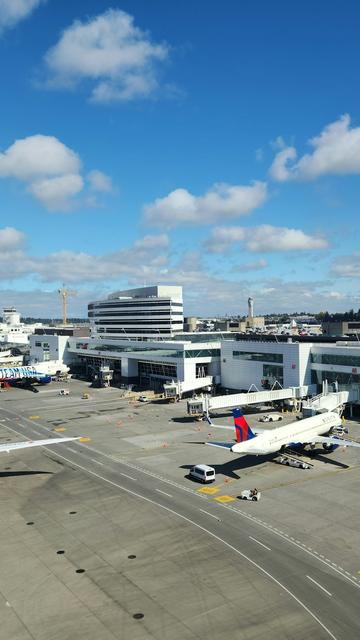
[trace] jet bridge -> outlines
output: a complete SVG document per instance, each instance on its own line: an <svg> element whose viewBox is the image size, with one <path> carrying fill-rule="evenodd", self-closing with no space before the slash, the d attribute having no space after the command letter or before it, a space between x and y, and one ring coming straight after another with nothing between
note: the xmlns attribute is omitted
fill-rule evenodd
<svg viewBox="0 0 360 640"><path fill-rule="evenodd" d="M292 387L285 389L276 389L260 391L259 390L253 391L250 390L244 393L232 394L214 397L206 395L189 400L187 404L187 414L193 416L205 414L212 410L242 406L254 404L262 404L275 401L288 400L292 400L296 401L313 393L313 388L309 386L302 386L300 387Z"/></svg>
<svg viewBox="0 0 360 640"><path fill-rule="evenodd" d="M310 399L305 403L303 403L302 409L303 417L310 417L319 413L330 411L337 411L341 414L344 406L349 400L349 391L339 391L337 392L332 392L324 394L320 394Z"/></svg>

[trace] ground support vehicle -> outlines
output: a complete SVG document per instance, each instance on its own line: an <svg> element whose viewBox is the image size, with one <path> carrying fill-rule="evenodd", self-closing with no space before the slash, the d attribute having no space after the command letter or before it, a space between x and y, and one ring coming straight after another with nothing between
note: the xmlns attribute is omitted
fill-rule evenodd
<svg viewBox="0 0 360 640"><path fill-rule="evenodd" d="M211 467L207 465L203 464L198 464L191 468L189 472L189 476L203 483L215 482L215 470Z"/></svg>
<svg viewBox="0 0 360 640"><path fill-rule="evenodd" d="M267 414L262 416L257 420L260 422L271 422L280 421L282 420L282 416L279 414L273 413L275 414Z"/></svg>
<svg viewBox="0 0 360 640"><path fill-rule="evenodd" d="M281 464L293 467L305 469L309 469L313 466L312 464L296 458L285 455L281 455L278 459L277 461Z"/></svg>
<svg viewBox="0 0 360 640"><path fill-rule="evenodd" d="M239 497L240 499L245 500L257 501L260 500L261 496L261 492L255 488L253 489L247 489L242 491Z"/></svg>

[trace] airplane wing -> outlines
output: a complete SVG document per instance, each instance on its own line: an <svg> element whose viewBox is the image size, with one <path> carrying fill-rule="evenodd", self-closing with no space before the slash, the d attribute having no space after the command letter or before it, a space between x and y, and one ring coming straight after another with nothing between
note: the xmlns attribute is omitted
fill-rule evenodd
<svg viewBox="0 0 360 640"><path fill-rule="evenodd" d="M316 436L311 440L307 440L307 444L317 444L321 443L339 446L347 446L360 447L360 443L353 441L343 439L329 436L328 437L322 436Z"/></svg>
<svg viewBox="0 0 360 640"><path fill-rule="evenodd" d="M217 442L213 441L215 442L206 442L207 445L212 446L228 449L229 451L234 444L235 443L223 442Z"/></svg>
<svg viewBox="0 0 360 640"><path fill-rule="evenodd" d="M80 437L65 437L63 438L56 438L40 440L8 443L4 444L0 444L0 453L7 452L7 453L13 450L28 448L39 446L50 446L54 444L67 442L80 439Z"/></svg>

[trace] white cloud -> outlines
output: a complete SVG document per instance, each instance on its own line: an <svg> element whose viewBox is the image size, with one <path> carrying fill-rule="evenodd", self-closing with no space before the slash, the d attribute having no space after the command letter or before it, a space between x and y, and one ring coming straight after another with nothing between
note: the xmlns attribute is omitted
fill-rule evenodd
<svg viewBox="0 0 360 640"><path fill-rule="evenodd" d="M267 265L268 264L266 260L262 259L256 261L248 263L241 264L234 268L234 271L239 271L243 272L250 271L256 271L264 269Z"/></svg>
<svg viewBox="0 0 360 640"><path fill-rule="evenodd" d="M148 33L135 26L133 17L124 11L116 9L110 9L104 13L84 22L77 20L63 32L57 44L46 53L45 62L49 76L48 85L55 88L71 88L85 81L90 81L92 88L91 99L98 102L127 101L138 98L148 97L159 85L157 78L157 64L168 57L168 47L164 44L152 43Z"/></svg>
<svg viewBox="0 0 360 640"><path fill-rule="evenodd" d="M269 144L270 144L270 146L274 151L277 150L281 150L285 148L287 146L282 136L278 136L275 140L271 140Z"/></svg>
<svg viewBox="0 0 360 640"><path fill-rule="evenodd" d="M79 155L55 137L37 134L16 141L6 150L0 154L0 178L14 178L25 182L27 189L43 206L52 211L69 211L75 206L74 198L83 192L84 186L84 181L81 175L81 161ZM99 191L108 191L112 183L107 176L98 170L93 170L89 175L90 188Z"/></svg>
<svg viewBox="0 0 360 640"><path fill-rule="evenodd" d="M5 177L15 177L22 180L30 180L38 177L49 176L55 176L79 172L81 164L79 156L55 137L42 135L34 135L23 139L17 140L3 153L0 153L0 176Z"/></svg>
<svg viewBox="0 0 360 640"><path fill-rule="evenodd" d="M277 154L270 169L270 175L277 181L298 180L312 180L325 175L343 175L360 173L360 127L350 127L350 115L345 114L338 120L326 126L319 135L308 141L313 148L313 152L304 155L296 162L297 153L294 147L286 147Z"/></svg>
<svg viewBox="0 0 360 640"><path fill-rule="evenodd" d="M148 235L141 239L135 241L134 246L135 250L142 251L155 250L160 249L164 249L168 248L169 244L169 237L165 234L158 235Z"/></svg>
<svg viewBox="0 0 360 640"><path fill-rule="evenodd" d="M141 281L152 279L156 281L157 271L167 263L167 252L169 245L169 240L167 234L149 235L135 241L133 245L128 248L102 255L95 255L88 253L63 250L40 257L33 256L24 251L25 235L12 227L0 229L0 280L13 280L25 274L38 277L44 282L56 282L61 281L81 284L83 283L114 280L120 277L127 278L137 278Z"/></svg>
<svg viewBox="0 0 360 640"><path fill-rule="evenodd" d="M351 278L360 278L360 253L357 252L349 256L343 256L336 259L332 266L331 271L332 274L338 277Z"/></svg>
<svg viewBox="0 0 360 640"><path fill-rule="evenodd" d="M11 227L6 227L0 230L0 251L4 252L7 251L12 251L20 248L24 243L25 239L25 235L21 232Z"/></svg>
<svg viewBox="0 0 360 640"><path fill-rule="evenodd" d="M289 179L289 170L288 166L290 161L296 159L297 155L296 149L293 147L287 147L281 150L276 156L270 168L269 173L271 177L275 180L280 182L285 181Z"/></svg>
<svg viewBox="0 0 360 640"><path fill-rule="evenodd" d="M111 178L104 173L98 170L92 170L87 176L87 178L90 186L90 190L99 192L110 193L113 191L113 187L112 183Z"/></svg>
<svg viewBox="0 0 360 640"><path fill-rule="evenodd" d="M244 242L246 249L252 252L273 252L296 251L315 249L322 249L328 247L328 243L325 238L305 234L302 230L283 227L276 227L269 225L262 225L257 227L216 227L212 232L205 244L208 251L212 253L225 253L234 243Z"/></svg>
<svg viewBox="0 0 360 640"><path fill-rule="evenodd" d="M264 279L264 274L259 280L221 276L217 271L214 275L202 264L203 253L190 252L181 256L177 263L170 261L169 240L166 234L147 236L136 241L128 248L102 255L71 251L61 251L38 257L29 255L23 247L25 240L24 234L13 228L0 229L0 279L5 282L28 275L47 283L66 282L77 287L78 296L70 302L70 315L86 315L86 305L89 300L102 298L105 294L104 287L109 291L128 286L141 286L145 283L176 284L184 286L184 296L187 315L208 315L230 313L246 313L247 297L253 295L259 315L264 312L305 310L316 311L327 309L333 311L356 306L360 294L352 288L351 296L333 288L333 283L328 281L287 281L280 279ZM11 291L7 289L0 293L4 305L14 304L25 314L60 317L61 313L60 303L56 291L44 291L40 289L30 292ZM100 289L86 292L83 287L96 282ZM246 265L252 268L267 266L264 261Z"/></svg>
<svg viewBox="0 0 360 640"><path fill-rule="evenodd" d="M0 33L6 28L10 28L16 25L17 23L25 18L45 0L0 0Z"/></svg>
<svg viewBox="0 0 360 640"><path fill-rule="evenodd" d="M70 209L72 205L72 198L77 195L82 191L84 183L82 177L78 174L69 174L35 181L27 188L49 211L65 211Z"/></svg>
<svg viewBox="0 0 360 640"><path fill-rule="evenodd" d="M39 318L62 318L62 306L57 287L52 290L45 290L40 288L36 288L32 290L1 289L1 298L3 307L10 306L15 306L19 311L23 317L29 316ZM68 315L70 318L75 317L87 318L87 305L90 300L95 300L105 298L105 292L101 289L96 289L90 290L78 289L76 297L71 295L68 300Z"/></svg>
<svg viewBox="0 0 360 640"><path fill-rule="evenodd" d="M232 219L247 214L264 203L267 197L267 187L265 182L255 182L249 186L243 186L223 184L216 184L203 196L195 196L185 189L176 189L163 198L159 198L144 207L145 219L149 224L170 227L182 224L210 224L226 219Z"/></svg>

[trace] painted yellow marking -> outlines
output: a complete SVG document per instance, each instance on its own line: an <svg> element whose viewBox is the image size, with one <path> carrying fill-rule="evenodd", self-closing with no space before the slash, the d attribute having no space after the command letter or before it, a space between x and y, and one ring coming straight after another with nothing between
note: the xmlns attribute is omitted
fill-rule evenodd
<svg viewBox="0 0 360 640"><path fill-rule="evenodd" d="M62 432L66 431L66 428L64 427L57 427L59 428L55 428L54 431L57 432Z"/></svg>
<svg viewBox="0 0 360 640"><path fill-rule="evenodd" d="M214 500L215 500L222 503L226 503L230 502L235 501L235 498L231 496L227 495L223 495L221 496L215 497Z"/></svg>
<svg viewBox="0 0 360 640"><path fill-rule="evenodd" d="M358 574L360 574L360 571L357 571Z"/></svg>
<svg viewBox="0 0 360 640"><path fill-rule="evenodd" d="M219 491L219 487L203 487L197 490L197 491L201 493L212 495L218 492Z"/></svg>
<svg viewBox="0 0 360 640"><path fill-rule="evenodd" d="M86 442L90 442L91 440L91 438L87 437L81 437L79 440L79 442L86 443Z"/></svg>
<svg viewBox="0 0 360 640"><path fill-rule="evenodd" d="M33 415L35 416L29 416L29 419L34 420L38 419L41 417L37 415Z"/></svg>

